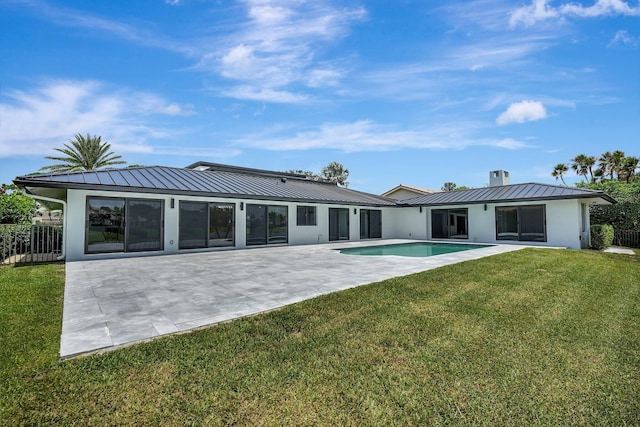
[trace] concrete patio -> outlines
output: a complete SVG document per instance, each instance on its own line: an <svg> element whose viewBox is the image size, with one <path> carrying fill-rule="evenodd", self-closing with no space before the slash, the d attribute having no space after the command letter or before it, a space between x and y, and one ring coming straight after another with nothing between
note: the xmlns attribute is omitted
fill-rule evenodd
<svg viewBox="0 0 640 427"><path fill-rule="evenodd" d="M501 245L425 258L413 258L389 256L375 257L344 255L335 249L348 247L410 242L403 240L345 242L319 245L289 246L144 257L73 262L66 263L66 274L63 321L60 354L63 359L103 349L110 349L168 334L185 331L278 308L320 295L459 262L521 249L525 246Z"/></svg>

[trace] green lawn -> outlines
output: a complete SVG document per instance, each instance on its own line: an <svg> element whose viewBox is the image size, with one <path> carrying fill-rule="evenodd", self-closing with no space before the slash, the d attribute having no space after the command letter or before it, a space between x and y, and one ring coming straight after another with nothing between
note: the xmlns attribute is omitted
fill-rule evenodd
<svg viewBox="0 0 640 427"><path fill-rule="evenodd" d="M0 425L70 424L87 425L136 424L289 425L639 425L640 417L640 257L582 251L527 249L364 286L311 300L277 311L106 353L61 362L57 360L63 288L62 264L0 269Z"/></svg>

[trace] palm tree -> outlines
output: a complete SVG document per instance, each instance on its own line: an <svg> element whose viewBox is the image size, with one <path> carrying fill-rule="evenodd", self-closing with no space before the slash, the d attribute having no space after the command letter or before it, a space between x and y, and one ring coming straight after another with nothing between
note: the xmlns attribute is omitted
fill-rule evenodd
<svg viewBox="0 0 640 427"><path fill-rule="evenodd" d="M623 179L628 183L632 182L635 176L635 171L639 166L640 158L632 156L628 156L623 158L622 165L618 174L619 178Z"/></svg>
<svg viewBox="0 0 640 427"><path fill-rule="evenodd" d="M82 170L94 170L102 167L127 163L121 159L121 156L117 155L109 151L111 146L108 142L102 142L100 136L92 136L88 133L85 137L80 134L76 134L74 139L69 141L69 144L64 144L64 148L56 148L54 149L67 157L46 156L45 158L63 163L46 166L40 169L55 172L64 172Z"/></svg>
<svg viewBox="0 0 640 427"><path fill-rule="evenodd" d="M575 170L577 174L585 177L590 176L590 181L592 182L594 181L594 177L592 168L595 164L596 160L595 156L588 156L581 154L572 159L571 167Z"/></svg>
<svg viewBox="0 0 640 427"><path fill-rule="evenodd" d="M618 180L622 180L620 173L623 166L625 155L624 151L617 150L612 153L612 173L616 173Z"/></svg>
<svg viewBox="0 0 640 427"><path fill-rule="evenodd" d="M346 181L349 174L349 170L345 168L341 163L333 161L323 168L321 172L321 176L324 181L335 183L340 186L348 187L349 183Z"/></svg>
<svg viewBox="0 0 640 427"><path fill-rule="evenodd" d="M566 186L566 182L564 180L563 176L568 170L567 164L561 163L555 166L551 174L556 180L557 182L558 178L560 178L565 186Z"/></svg>
<svg viewBox="0 0 640 427"><path fill-rule="evenodd" d="M615 162L614 155L609 150L600 156L598 160L599 165L597 170L600 171L600 175L603 181L607 175L613 181Z"/></svg>

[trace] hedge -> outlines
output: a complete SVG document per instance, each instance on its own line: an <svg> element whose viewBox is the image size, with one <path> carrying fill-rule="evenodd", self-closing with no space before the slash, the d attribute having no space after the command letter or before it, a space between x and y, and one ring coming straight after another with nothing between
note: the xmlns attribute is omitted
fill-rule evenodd
<svg viewBox="0 0 640 427"><path fill-rule="evenodd" d="M614 229L611 225L605 224L597 224L591 226L591 248L598 250L606 249L612 245L614 237Z"/></svg>

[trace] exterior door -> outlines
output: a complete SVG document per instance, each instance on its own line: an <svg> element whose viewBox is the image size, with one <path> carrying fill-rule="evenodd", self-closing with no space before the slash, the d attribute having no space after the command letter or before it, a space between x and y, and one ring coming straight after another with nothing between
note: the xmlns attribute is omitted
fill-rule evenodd
<svg viewBox="0 0 640 427"><path fill-rule="evenodd" d="M581 202L581 222L580 245L581 249L588 249L590 246L590 225L589 208L587 204Z"/></svg>
<svg viewBox="0 0 640 427"><path fill-rule="evenodd" d="M349 240L349 209L345 208L329 208L329 241L345 240Z"/></svg>

